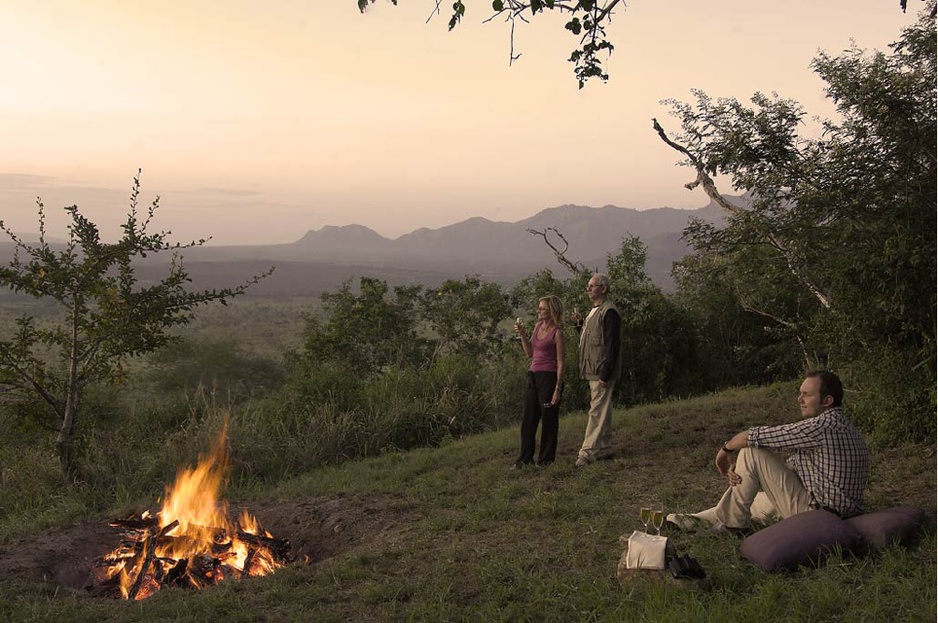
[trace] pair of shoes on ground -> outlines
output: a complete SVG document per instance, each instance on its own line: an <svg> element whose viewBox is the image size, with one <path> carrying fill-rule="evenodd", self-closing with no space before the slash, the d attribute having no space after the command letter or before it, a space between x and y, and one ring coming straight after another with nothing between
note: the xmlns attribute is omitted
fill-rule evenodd
<svg viewBox="0 0 938 623"><path fill-rule="evenodd" d="M548 466L553 463L550 461L526 462L518 460L510 466L511 470L521 469L529 465L533 465L537 468L543 468Z"/></svg>
<svg viewBox="0 0 938 623"><path fill-rule="evenodd" d="M712 534L718 535L731 534L738 537L744 537L750 535L757 529L752 526L742 527L728 527L721 523L719 523L711 526L708 531Z"/></svg>

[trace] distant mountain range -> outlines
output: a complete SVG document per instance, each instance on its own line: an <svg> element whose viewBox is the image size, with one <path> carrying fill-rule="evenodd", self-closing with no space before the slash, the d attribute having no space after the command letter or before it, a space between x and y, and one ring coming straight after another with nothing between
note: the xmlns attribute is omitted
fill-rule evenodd
<svg viewBox="0 0 938 623"><path fill-rule="evenodd" d="M446 279L475 275L507 286L540 269L549 268L559 277L568 276L542 238L526 231L556 228L569 243L565 257L591 267L604 268L606 255L619 252L623 238L630 234L640 237L648 251L647 271L652 279L666 290L672 287L670 272L672 263L690 252L680 236L692 217L717 224L723 221L722 209L712 204L699 209L658 208L643 210L606 206L601 208L567 205L545 209L519 222L496 222L477 217L437 229L422 228L391 240L362 225L328 226L309 232L293 243L273 245L210 246L186 250L183 260L197 287L220 287L235 284L274 265L277 272L250 290L253 296L315 296L334 289L349 277L368 276L385 279L391 285L410 283L437 284ZM0 245L0 256L7 256Z"/></svg>

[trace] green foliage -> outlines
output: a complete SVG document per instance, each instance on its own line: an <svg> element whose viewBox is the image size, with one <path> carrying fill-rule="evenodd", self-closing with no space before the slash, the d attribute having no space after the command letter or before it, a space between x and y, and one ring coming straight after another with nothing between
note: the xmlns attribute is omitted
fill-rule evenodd
<svg viewBox="0 0 938 623"><path fill-rule="evenodd" d="M306 336L306 352L311 359L340 362L353 373L367 377L375 375L391 364L416 365L424 363L429 357L429 343L418 335L416 307L420 299L421 286L399 286L394 289L394 296L389 298L387 282L363 276L359 281L359 294L352 292L351 279L346 281L337 292L322 294L323 307L328 318L324 321L313 315L308 317Z"/></svg>
<svg viewBox="0 0 938 623"><path fill-rule="evenodd" d="M560 298L567 313L589 304L585 296L585 287L590 277L589 272L584 272L565 279L557 279L549 269L543 269L519 281L511 290L511 300L513 305L531 314L531 319L536 318L537 301L544 296L555 295Z"/></svg>
<svg viewBox="0 0 938 623"><path fill-rule="evenodd" d="M160 202L158 197L143 215L138 212L139 176L135 177L128 216L122 227L123 237L115 243L104 242L96 225L81 214L76 206L65 207L71 219L67 244L59 247L46 242L44 205L38 201L39 241L35 246L22 241L0 220L0 229L15 243L15 255L8 266L0 267L0 285L36 298L54 301L63 313L57 323L39 324L27 313L17 319L17 330L10 339L0 339L0 387L6 401L28 400L28 396L37 395L47 403L59 431L57 445L64 475L75 476L79 467L74 441L79 422L79 403L82 392L91 384L106 382L123 383L123 360L153 351L173 340L169 328L187 323L194 308L214 301L223 302L240 294L266 274L234 288L191 292L186 289L189 278L181 262L180 250L201 245L205 239L184 245L167 243L168 232L151 233L147 231ZM134 262L165 250L174 252L168 275L156 283L141 284L136 277Z"/></svg>
<svg viewBox="0 0 938 623"><path fill-rule="evenodd" d="M354 373L340 361L312 357L306 354L288 353L285 358L287 370L287 381L280 391L281 400L293 410L303 412L311 411L318 405L328 404L341 411L352 411L363 407L365 377Z"/></svg>
<svg viewBox="0 0 938 623"><path fill-rule="evenodd" d="M865 357L845 366L843 371L849 382L850 398L855 421L865 430L869 431L876 442L886 447L895 447L907 442L935 438L936 430L935 406L936 402L936 387L930 371L907 353L887 348L871 352Z"/></svg>
<svg viewBox="0 0 938 623"><path fill-rule="evenodd" d="M796 299L797 288L766 288L764 279L752 272L763 266L764 262L739 262L736 255L728 256L700 250L676 263L672 272L678 287L673 299L696 319L700 362L696 372L704 386L723 387L776 381L796 377L803 367L804 354L798 340L798 325L783 325L756 311L770 307L790 310L790 317L797 317L798 303L815 307L811 300ZM788 294L789 300L776 301L771 298ZM734 265L746 266L744 270L737 270ZM784 277L784 273L774 272L776 276Z"/></svg>
<svg viewBox="0 0 938 623"><path fill-rule="evenodd" d="M631 405L657 401L674 396L688 395L711 389L715 386L703 372L702 363L698 356L699 328L694 317L652 283L645 270L647 251L639 238L630 235L624 238L618 254L607 256L607 272L611 280L610 295L620 311L622 318L622 371L616 391L617 404Z"/></svg>
<svg viewBox="0 0 938 623"><path fill-rule="evenodd" d="M928 2L916 25L905 30L889 54L851 49L836 58L822 53L813 63L839 113L839 119L823 121L824 134L817 139L799 135L805 112L795 101L755 94L750 107L730 98L714 100L698 91L695 106L671 101L673 112L681 121L682 133L677 139L707 188L707 176L718 173L730 176L734 189L746 192L750 203L733 209L724 228L696 224L686 232L701 256L696 269L716 268L745 311L759 315L783 337L800 346L806 366L873 367L880 352L894 352L909 370L920 370L922 385L903 387L885 379L867 378L871 392L900 391L888 399L895 405L916 404L925 388L935 387L936 258L936 59L934 2ZM881 417L914 420L913 430L933 430L934 402L910 414L893 408ZM687 289L689 272L683 278Z"/></svg>
<svg viewBox="0 0 938 623"><path fill-rule="evenodd" d="M200 386L209 387L236 403L243 400L261 396L281 386L286 378L283 367L270 359L246 351L239 343L231 340L182 339L168 347L164 347L152 354L149 361L153 369L146 375L158 391L182 393Z"/></svg>
<svg viewBox="0 0 938 623"><path fill-rule="evenodd" d="M429 288L423 293L422 315L429 322L430 328L437 336L437 351L458 353L476 357L493 355L504 347L505 337L499 326L512 312L507 296L497 284L483 281L477 276L468 276L462 281L448 279L437 288Z"/></svg>

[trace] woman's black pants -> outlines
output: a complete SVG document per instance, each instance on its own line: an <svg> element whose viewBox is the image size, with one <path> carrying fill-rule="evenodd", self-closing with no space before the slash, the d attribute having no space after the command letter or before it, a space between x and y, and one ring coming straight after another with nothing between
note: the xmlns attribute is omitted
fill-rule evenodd
<svg viewBox="0 0 938 623"><path fill-rule="evenodd" d="M541 424L541 441L537 464L547 464L555 460L558 439L559 419L559 404L545 407L551 401L557 382L557 373L552 371L538 372L528 371L524 395L521 431L521 451L517 462L526 464L534 461L537 427Z"/></svg>

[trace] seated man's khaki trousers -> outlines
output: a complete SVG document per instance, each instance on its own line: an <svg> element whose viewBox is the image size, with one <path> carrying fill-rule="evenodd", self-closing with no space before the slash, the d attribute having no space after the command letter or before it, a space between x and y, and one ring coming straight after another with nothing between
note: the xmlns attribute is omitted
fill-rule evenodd
<svg viewBox="0 0 938 623"><path fill-rule="evenodd" d="M813 495L804 488L797 474L793 471L773 451L757 448L744 448L739 451L734 470L743 481L739 484L728 488L717 505L694 515L715 525L721 524L729 528L746 528L751 520L765 521L777 518L783 519L812 509Z"/></svg>

